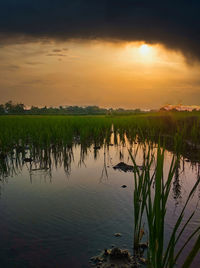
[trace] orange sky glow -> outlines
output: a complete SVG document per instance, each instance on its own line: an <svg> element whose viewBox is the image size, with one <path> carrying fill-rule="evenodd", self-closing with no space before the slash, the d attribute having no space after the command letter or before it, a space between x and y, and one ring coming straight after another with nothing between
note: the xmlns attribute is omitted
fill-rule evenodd
<svg viewBox="0 0 200 268"><path fill-rule="evenodd" d="M12 100L15 102L22 102L28 105L45 105L49 106L70 105L97 105L102 107L147 108L157 108L168 103L173 104L181 103L185 104L200 105L200 67L198 63L190 64L186 61L185 57L178 51L167 50L162 46L158 44L156 45L146 44L142 42L114 42L96 41L84 42L80 41L56 42L48 42L39 42L22 44L8 45L1 47L0 54L0 103Z"/></svg>

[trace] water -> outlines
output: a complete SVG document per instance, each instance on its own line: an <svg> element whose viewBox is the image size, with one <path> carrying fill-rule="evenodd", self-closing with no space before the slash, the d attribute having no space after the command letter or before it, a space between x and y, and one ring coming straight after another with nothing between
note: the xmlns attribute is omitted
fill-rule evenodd
<svg viewBox="0 0 200 268"><path fill-rule="evenodd" d="M32 163L15 160L10 166L6 177L2 178L1 184L0 212L1 210L0 229L1 236L0 243L0 267L14 267L18 268L41 267L90 267L89 259L105 248L109 248L113 245L129 249L132 253L133 235L133 173L114 170L113 166L122 161L131 165L126 145L109 146L109 152L106 147L95 151L92 145L83 155L80 145L76 145L72 149L67 158L58 153L51 154L45 164L37 159ZM198 164L193 165L189 162L182 160L178 172L179 176L175 179L170 196L167 210L166 237L172 228L175 219L180 211L188 194L198 177L199 168ZM187 217L195 208L197 213L180 243L185 240L189 233L200 224L200 211L198 206L196 209L200 194L200 189L197 190L186 212ZM139 147L136 160L138 165L142 164L143 149ZM166 151L166 173L173 154ZM195 260L192 267L197 267L200 262L199 255ZM122 237L115 237L114 233L121 233ZM133 151L138 147L135 143ZM127 188L121 188L124 184Z"/></svg>

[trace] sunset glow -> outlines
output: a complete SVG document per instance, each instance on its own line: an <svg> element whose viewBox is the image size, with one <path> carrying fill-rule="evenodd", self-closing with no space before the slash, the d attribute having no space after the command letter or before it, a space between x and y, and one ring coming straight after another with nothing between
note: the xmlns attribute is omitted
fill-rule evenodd
<svg viewBox="0 0 200 268"><path fill-rule="evenodd" d="M163 268L200 267L200 209L198 205L200 198L200 1L105 0L101 1L81 0L34 1L20 0L0 0L0 207L1 211L0 268L49 268L58 267L81 268L136 267Z"/></svg>
<svg viewBox="0 0 200 268"><path fill-rule="evenodd" d="M188 104L198 105L198 100L200 99L199 84L199 65L195 64L192 66L187 64L182 54L167 49L160 45L148 45L137 42L128 42L114 44L110 42L62 42L58 43L52 42L47 43L37 42L35 43L8 45L1 48L0 54L1 60L0 67L1 95L2 101L6 101L10 99L17 102L23 102L29 105L67 105L71 104L76 105L100 105L106 107L118 107L120 106L129 108L136 107L158 107L168 103L176 104L182 102Z"/></svg>
<svg viewBox="0 0 200 268"><path fill-rule="evenodd" d="M144 44L142 45L141 45L139 49L140 49L140 53L144 56L148 55L148 54L150 51L150 49L148 45Z"/></svg>

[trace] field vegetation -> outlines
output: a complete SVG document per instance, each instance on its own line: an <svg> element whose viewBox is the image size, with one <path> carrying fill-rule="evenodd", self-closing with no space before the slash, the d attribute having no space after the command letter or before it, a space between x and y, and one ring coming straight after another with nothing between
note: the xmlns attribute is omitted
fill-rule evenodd
<svg viewBox="0 0 200 268"><path fill-rule="evenodd" d="M142 172L138 167L135 161L135 156L130 153L131 158L134 165L134 228L134 246L133 244L135 258L140 260L141 256L141 248L144 231L145 221L147 224L147 257L145 261L149 268L171 268L175 267L179 259L184 259L183 263L181 267L190 267L195 257L198 253L200 249L200 225L191 233L189 233L188 237L181 247L178 248L177 245L183 234L189 225L193 218L195 211L191 211L189 217L185 219L184 215L185 211L195 192L200 182L199 177L190 192L177 219L171 232L166 239L165 232L166 215L169 196L173 180L175 176L179 161L179 153L172 158L171 164L166 177L164 175L164 162L165 150L160 148L159 144L155 155L150 149L144 150L144 158ZM182 254L183 250L194 237L197 237L195 243L186 256Z"/></svg>
<svg viewBox="0 0 200 268"><path fill-rule="evenodd" d="M84 148L93 144L97 146L101 146L105 143L109 144L111 135L113 130L116 144L118 141L117 136L119 135L121 142L126 137L132 143L137 137L140 142L148 141L165 143L166 148L173 151L179 149L181 153L195 161L199 159L200 133L200 112L173 112L161 112L159 113L154 113L140 114L128 116L40 116L15 116L13 115L0 117L0 154L6 154L20 146L40 146L41 148L54 146L72 146L72 144L79 142Z"/></svg>
<svg viewBox="0 0 200 268"><path fill-rule="evenodd" d="M194 210L183 226L184 212L200 180L198 180L188 197L181 213L177 220L168 242L166 243L164 236L165 228L166 210L168 198L172 183L180 157L186 158L192 162L200 162L200 112L158 112L124 116L103 115L99 116L23 116L9 115L0 117L0 174L2 177L15 172L15 167L21 167L24 161L39 160L43 168L49 168L51 164L51 156L53 155L56 162L63 161L67 170L73 157L73 146L81 145L82 158L89 148L93 146L95 152L103 146L109 148L112 136L113 145L126 144L127 139L131 147L132 144L148 144L148 148L158 147L156 156L153 155L149 149L144 152L144 160L142 171L138 169L130 149L130 155L135 167L134 172L134 250L138 250L142 236L143 228L143 219L146 218L148 229L148 241L147 266L154 268L169 268L174 267L182 251L193 236L197 236L196 242L187 257L184 264L184 268L189 267L193 259L198 252L200 247L198 232L200 228L199 227L191 234L178 253L176 246L182 234L194 215ZM163 177L164 159L164 148L173 152L174 156L167 178ZM155 172L151 173L153 162ZM29 158L27 158L27 150L29 153Z"/></svg>

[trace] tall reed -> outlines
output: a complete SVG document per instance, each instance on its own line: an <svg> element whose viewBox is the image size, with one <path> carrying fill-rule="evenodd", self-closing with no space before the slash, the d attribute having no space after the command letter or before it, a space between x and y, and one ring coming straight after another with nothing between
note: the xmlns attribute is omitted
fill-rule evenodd
<svg viewBox="0 0 200 268"><path fill-rule="evenodd" d="M148 241L147 264L149 268L171 268L175 266L180 257L183 250L194 236L199 232L200 226L193 232L179 250L177 248L177 244L194 215L195 211L193 211L188 219L187 219L185 224L183 224L184 218L184 213L188 204L192 197L199 183L199 180L196 182L188 196L186 201L178 218L169 237L169 241L166 241L165 236L165 225L167 206L172 183L176 170L179 159L179 156L173 157L166 179L164 177L164 160L165 150L158 146L156 160L156 164L154 172L152 172L154 156L148 152L141 172L138 167L135 160L130 151L129 152L134 165L134 234L134 247L137 253L140 244L141 234L143 230L144 215L146 218L148 229ZM199 236L194 246L184 262L183 267L189 267L200 248L200 236Z"/></svg>

